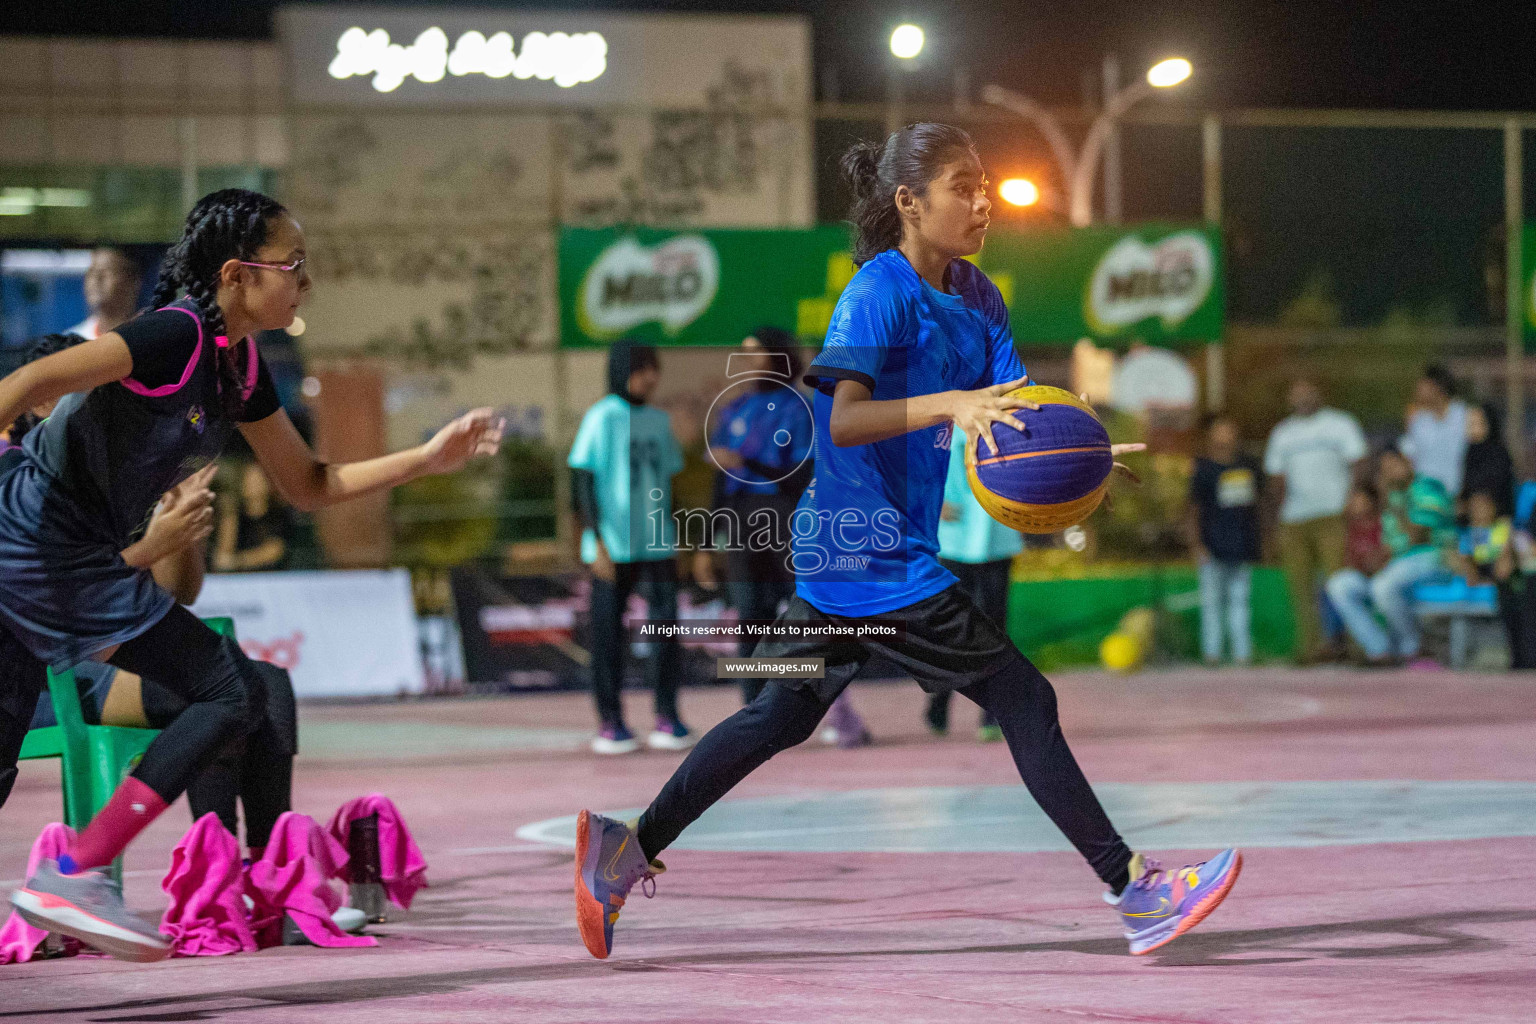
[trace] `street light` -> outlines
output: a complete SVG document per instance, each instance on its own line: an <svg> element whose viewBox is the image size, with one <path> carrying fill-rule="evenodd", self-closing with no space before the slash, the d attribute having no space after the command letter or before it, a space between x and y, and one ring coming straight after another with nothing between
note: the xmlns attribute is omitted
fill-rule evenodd
<svg viewBox="0 0 1536 1024"><path fill-rule="evenodd" d="M890 38L890 47L892 54L901 59L908 60L915 58L921 53L925 40L925 34L919 26L907 23L897 26L893 31Z"/></svg>
<svg viewBox="0 0 1536 1024"><path fill-rule="evenodd" d="M1011 111L1033 123L1046 139L1051 148L1069 195L1069 220L1075 226L1088 226L1092 221L1093 179L1106 138L1116 121L1137 103L1150 96L1158 89L1177 85L1189 78L1193 70L1190 62L1182 58L1170 58L1153 66L1148 72L1145 80L1131 84L1108 99L1103 110L1091 126L1079 154L1074 158L1066 133L1053 115L1033 99L996 85L989 85L982 90L983 100Z"/></svg>
<svg viewBox="0 0 1536 1024"><path fill-rule="evenodd" d="M999 195L1003 200L1011 205L1019 207L1026 207L1034 205L1040 200L1040 190L1032 181L1022 178L1007 178L999 184Z"/></svg>
<svg viewBox="0 0 1536 1024"><path fill-rule="evenodd" d="M1192 75L1192 65L1188 60L1181 58L1171 58L1160 62L1149 69L1146 77L1149 84L1158 88L1166 88L1180 84Z"/></svg>
<svg viewBox="0 0 1536 1024"><path fill-rule="evenodd" d="M891 52L897 59L887 73L886 120L886 135L892 134L902 125L905 93L904 75L915 68L914 59L922 52L925 42L925 33L919 26L904 22L892 31L889 44Z"/></svg>

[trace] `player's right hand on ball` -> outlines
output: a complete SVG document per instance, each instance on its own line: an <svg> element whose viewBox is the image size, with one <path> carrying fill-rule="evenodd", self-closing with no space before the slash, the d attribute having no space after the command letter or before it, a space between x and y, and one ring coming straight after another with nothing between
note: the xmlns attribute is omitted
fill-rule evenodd
<svg viewBox="0 0 1536 1024"><path fill-rule="evenodd" d="M1004 423L1022 432L1026 427L1013 413L1018 410L1039 410L1039 405L1019 398L1009 396L1008 392L1024 387L1030 382L1026 377L1015 381L991 386L977 390L955 392L951 412L952 423L972 440L981 439L986 445L985 455L997 455L998 449L992 431L992 423ZM977 447L978 454L984 454L981 448Z"/></svg>

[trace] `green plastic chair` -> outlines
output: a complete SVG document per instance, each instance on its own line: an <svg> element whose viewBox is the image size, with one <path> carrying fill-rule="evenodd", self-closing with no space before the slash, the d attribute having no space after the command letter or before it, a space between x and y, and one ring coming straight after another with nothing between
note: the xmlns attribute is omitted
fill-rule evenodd
<svg viewBox="0 0 1536 1024"><path fill-rule="evenodd" d="M74 830L82 829L105 805L125 777L135 768L160 730L88 724L84 720L74 671L55 672L48 670L48 687L58 725L30 730L24 739L20 759L62 758L63 821ZM224 636L234 637L234 623L229 617L204 619L208 626ZM112 876L121 880L121 856L112 863Z"/></svg>

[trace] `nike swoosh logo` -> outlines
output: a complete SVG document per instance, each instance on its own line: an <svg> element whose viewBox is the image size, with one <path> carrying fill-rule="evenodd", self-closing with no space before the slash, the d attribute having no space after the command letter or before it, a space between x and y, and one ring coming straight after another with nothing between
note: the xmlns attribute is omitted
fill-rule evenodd
<svg viewBox="0 0 1536 1024"><path fill-rule="evenodd" d="M1158 897L1161 905L1159 910L1140 913L1127 913L1123 916L1138 918L1167 916L1172 910L1171 904L1167 898L1163 897Z"/></svg>
<svg viewBox="0 0 1536 1024"><path fill-rule="evenodd" d="M613 881L619 881L619 876L615 869L619 860L627 846L630 837L626 836L625 840L621 843L617 850L604 869L604 875L606 880Z"/></svg>

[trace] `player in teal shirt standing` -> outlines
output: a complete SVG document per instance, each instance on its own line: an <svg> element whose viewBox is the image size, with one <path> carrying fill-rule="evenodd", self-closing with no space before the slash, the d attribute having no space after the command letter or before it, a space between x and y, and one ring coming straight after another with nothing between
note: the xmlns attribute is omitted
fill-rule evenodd
<svg viewBox="0 0 1536 1024"><path fill-rule="evenodd" d="M610 393L586 411L569 454L575 508L582 528L581 557L593 574L590 607L592 684L600 725L591 749L606 755L637 751L641 743L625 725L621 700L626 643L622 618L631 593L639 592L646 600L649 620L666 621L677 619L676 537L672 513L671 478L683 468L683 458L666 413L646 404L660 380L660 361L654 348L622 338L611 346L608 365ZM682 661L676 640L651 640L646 676L655 694L656 724L646 741L651 748L678 750L692 746L696 738L679 719L676 700Z"/></svg>
<svg viewBox="0 0 1536 1024"><path fill-rule="evenodd" d="M949 464L937 533L941 564L956 576L960 588L970 595L979 610L1006 632L1008 595L1012 559L1023 549L1022 535L989 516L972 494L963 462L967 437L958 427L952 431ZM947 734L952 690L929 693L925 717L930 730L939 735ZM986 743L1002 740L1001 730L990 712L982 711L978 738Z"/></svg>

